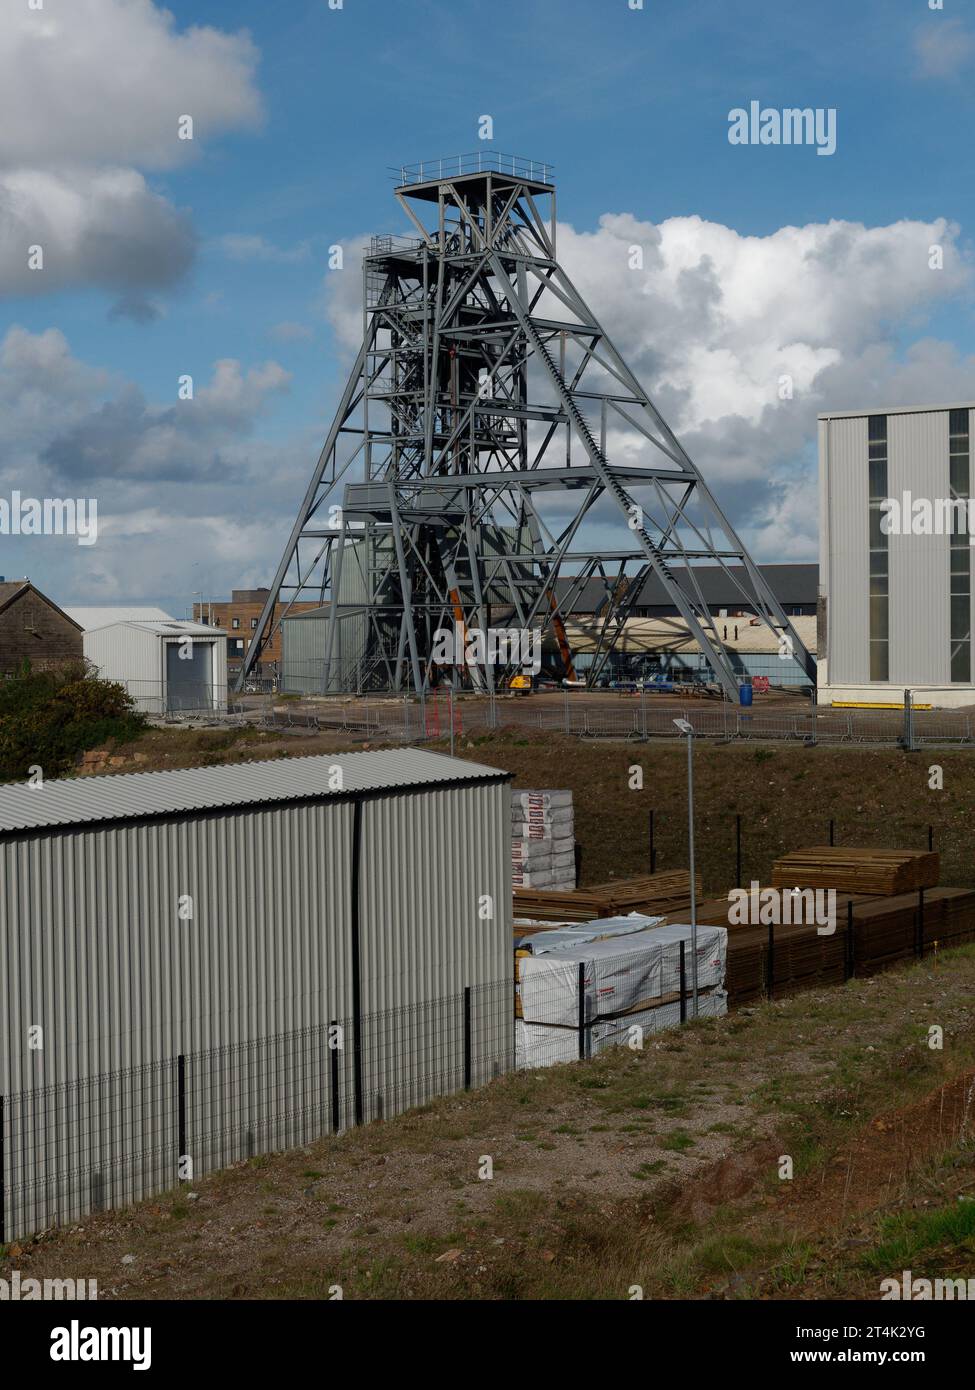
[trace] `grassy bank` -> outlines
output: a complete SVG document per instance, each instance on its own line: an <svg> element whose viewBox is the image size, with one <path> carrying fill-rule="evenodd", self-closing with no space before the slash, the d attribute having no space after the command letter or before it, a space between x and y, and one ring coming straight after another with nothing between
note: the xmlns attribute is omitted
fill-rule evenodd
<svg viewBox="0 0 975 1390"><path fill-rule="evenodd" d="M487 1087L290 1153L256 1158L124 1213L105 1213L11 1253L7 1263L42 1278L84 1269L107 1297L327 1297L334 1285L356 1298L621 1299L639 1285L647 1298L877 1296L881 1277L902 1269L975 1272L972 1223L964 1196L975 1191L970 1106L975 1067L975 1035L970 1006L975 979L975 948L883 976L778 1002L660 1036L639 1053L619 1048L594 1060L501 1079ZM933 1022L944 1028L944 1049L929 1049L926 1032ZM792 1159L793 1177L781 1177L783 1156ZM482 1179L485 1156L494 1163L491 1180Z"/></svg>
<svg viewBox="0 0 975 1390"><path fill-rule="evenodd" d="M837 843L899 847L926 847L929 824L942 857L942 883L959 886L975 883L971 846L971 808L975 803L975 754L961 750L910 755L893 751L791 746L717 746L701 741L695 749L695 796L698 863L708 892L722 892L735 881L735 815L742 815L743 879L767 880L772 861L786 850L827 841L829 819L835 820ZM457 755L513 772L516 786L572 788L575 800L577 840L583 851L583 883L647 872L649 864L649 812L654 809L658 869L687 866L686 752L681 745L581 741L556 734L535 735L513 728L457 741ZM364 745L334 736L285 736L248 729L228 731L151 730L116 752L119 758L112 770L167 768L355 749ZM943 769L943 791L929 788L929 769L936 764ZM633 766L642 769L642 790L631 787Z"/></svg>

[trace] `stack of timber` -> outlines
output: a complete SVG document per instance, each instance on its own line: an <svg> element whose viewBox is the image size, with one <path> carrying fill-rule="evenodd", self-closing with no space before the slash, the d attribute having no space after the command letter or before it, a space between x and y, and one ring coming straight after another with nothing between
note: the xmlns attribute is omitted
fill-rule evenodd
<svg viewBox="0 0 975 1390"><path fill-rule="evenodd" d="M729 927L726 986L731 1007L748 1003L767 996L769 980L769 944L771 940L773 998L841 982L850 975L867 976L913 958L922 950L925 956L975 940L975 889L939 887L890 896L836 892L835 931L821 933L815 925L760 924L761 892L750 895L749 914L753 925L729 921L729 898L713 899L699 905L698 923ZM850 905L852 909L852 941L847 939ZM683 920L683 914L670 914L668 921Z"/></svg>
<svg viewBox="0 0 975 1390"><path fill-rule="evenodd" d="M634 911L654 915L681 912L686 914L690 901L690 876L688 870L674 870L629 880L621 880L569 892L553 892L515 888L514 894L514 916L534 921L587 922L598 918L625 915ZM696 894L699 899L702 895L701 879L696 875Z"/></svg>
<svg viewBox="0 0 975 1390"><path fill-rule="evenodd" d="M841 983L845 977L845 939L840 931L827 936L818 934L815 928L803 926L773 927L771 994L776 998L803 990ZM742 1004L760 999L769 992L769 929L765 927L741 927L729 933L727 988L730 1004Z"/></svg>
<svg viewBox="0 0 975 1390"><path fill-rule="evenodd" d="M936 852L928 851L816 846L792 852L775 861L772 873L772 886L778 888L820 888L891 896L937 886L941 860Z"/></svg>
<svg viewBox="0 0 975 1390"><path fill-rule="evenodd" d="M874 974L900 961L919 954L929 955L936 950L949 949L975 939L975 891L956 888L934 888L925 891L896 896L857 906L854 911L854 962L856 975Z"/></svg>

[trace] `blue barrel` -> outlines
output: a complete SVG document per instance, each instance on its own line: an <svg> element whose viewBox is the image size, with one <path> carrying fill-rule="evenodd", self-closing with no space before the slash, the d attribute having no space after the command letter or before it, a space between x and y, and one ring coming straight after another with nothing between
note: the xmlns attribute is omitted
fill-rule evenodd
<svg viewBox="0 0 975 1390"><path fill-rule="evenodd" d="M741 706L751 706L753 702L753 691L752 686L749 682L748 684L742 684L739 688L739 697Z"/></svg>

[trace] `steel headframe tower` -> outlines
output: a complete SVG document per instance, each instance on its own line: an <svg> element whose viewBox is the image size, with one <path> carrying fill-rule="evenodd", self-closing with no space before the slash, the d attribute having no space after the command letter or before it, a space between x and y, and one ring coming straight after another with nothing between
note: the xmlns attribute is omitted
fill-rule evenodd
<svg viewBox="0 0 975 1390"><path fill-rule="evenodd" d="M590 579L602 580L607 591L590 679L599 674L620 639L647 576L657 575L729 699L737 699L739 680L702 593L696 569L702 561L722 566L748 608L779 637L780 652L793 654L815 682L815 665L694 464L557 261L555 195L551 166L488 151L399 169L395 195L418 235L373 238L363 269L363 341L281 560L241 673L243 684L274 627L297 599L330 604L320 690L427 689L446 664L453 679L488 690L517 664L465 664L462 641L447 661L434 644L444 629L487 631L500 613L512 629L555 635L569 675L572 659L562 623ZM621 540L614 549L604 545L613 523ZM585 543L595 525L604 544Z"/></svg>

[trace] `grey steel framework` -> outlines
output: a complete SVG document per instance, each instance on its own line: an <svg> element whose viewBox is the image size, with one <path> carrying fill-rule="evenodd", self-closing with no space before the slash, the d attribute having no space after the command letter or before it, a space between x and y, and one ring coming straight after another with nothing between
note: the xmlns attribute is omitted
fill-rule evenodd
<svg viewBox="0 0 975 1390"><path fill-rule="evenodd" d="M434 633L447 628L488 630L495 623L556 636L566 674L574 674L561 620L593 577L605 584L603 638L586 678L598 678L649 575L656 575L699 645L726 696L735 700L739 682L695 574L700 563L721 564L746 608L773 630L815 683L814 663L697 469L557 260L555 187L550 166L512 156L484 152L398 169L395 197L416 231L415 237L374 237L364 262L363 341L281 560L238 681L243 684L271 633L276 600L283 604L278 621L299 598L331 604L321 689L427 690L445 673L456 683L493 690L519 662L465 666L462 651L445 664L434 664ZM615 549L594 542L592 528L616 523L622 541ZM340 634L342 622L356 623L362 636L352 661ZM344 598L342 564L358 570L355 604Z"/></svg>

